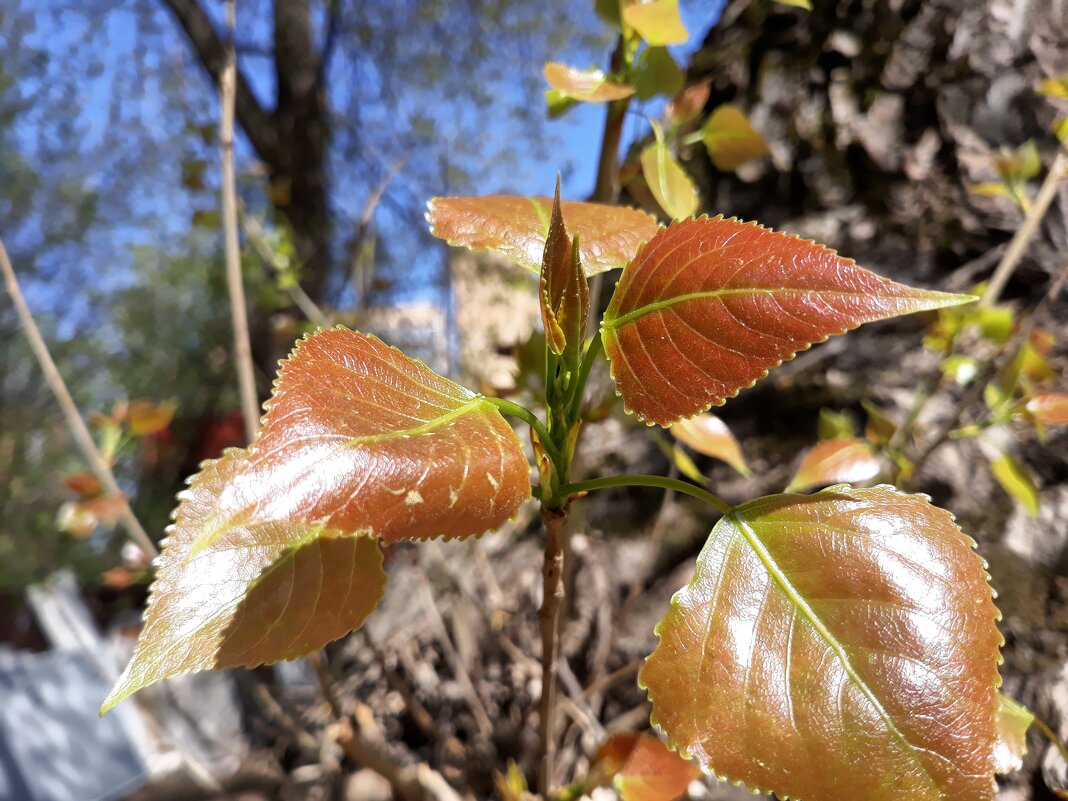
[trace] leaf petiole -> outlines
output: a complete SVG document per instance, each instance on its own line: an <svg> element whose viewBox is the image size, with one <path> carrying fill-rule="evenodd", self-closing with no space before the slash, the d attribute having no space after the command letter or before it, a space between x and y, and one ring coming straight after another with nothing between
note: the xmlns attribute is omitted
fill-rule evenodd
<svg viewBox="0 0 1068 801"><path fill-rule="evenodd" d="M585 387L592 369L603 349L603 344L599 328L587 345L585 349L573 390L573 394L568 411L569 419L573 421L578 419L585 392Z"/></svg>
<svg viewBox="0 0 1068 801"><path fill-rule="evenodd" d="M528 424L535 432L540 440L542 445L558 469L563 465L560 453L552 439L546 426L533 412L525 407L510 401L500 398L488 396L483 396L486 401L494 405L503 414L517 418Z"/></svg>
<svg viewBox="0 0 1068 801"><path fill-rule="evenodd" d="M658 488L689 495L717 509L724 514L730 513L733 507L712 493L694 484L671 477L651 475L618 475L566 484L560 488L559 494L563 495L608 488L634 486Z"/></svg>

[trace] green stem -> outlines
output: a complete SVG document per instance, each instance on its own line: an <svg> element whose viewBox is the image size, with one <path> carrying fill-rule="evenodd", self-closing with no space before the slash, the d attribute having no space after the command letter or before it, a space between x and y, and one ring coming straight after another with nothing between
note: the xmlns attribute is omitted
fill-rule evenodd
<svg viewBox="0 0 1068 801"><path fill-rule="evenodd" d="M1031 712L1034 726L1059 752L1064 760L1068 763L1068 748L1057 734L1053 730L1049 725Z"/></svg>
<svg viewBox="0 0 1068 801"><path fill-rule="evenodd" d="M554 443L544 423L529 409L513 402L497 397L484 396L485 400L497 407L500 412L519 419L527 423L537 434L543 447L557 468L562 466L561 456Z"/></svg>
<svg viewBox="0 0 1068 801"><path fill-rule="evenodd" d="M732 512L732 507L717 496L698 486L682 480L663 476L647 475L629 475L625 474L577 482L563 485L558 492L564 496L581 492L618 487L634 486L659 488L678 492L696 498L726 514Z"/></svg>
<svg viewBox="0 0 1068 801"><path fill-rule="evenodd" d="M568 412L569 419L574 421L578 419L588 379L593 367L603 350L603 344L601 334L598 329L587 345L579 369L573 395Z"/></svg>

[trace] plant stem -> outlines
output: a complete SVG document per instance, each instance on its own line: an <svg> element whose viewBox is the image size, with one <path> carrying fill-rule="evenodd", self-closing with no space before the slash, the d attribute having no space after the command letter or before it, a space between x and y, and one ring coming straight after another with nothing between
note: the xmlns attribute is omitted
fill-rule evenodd
<svg viewBox="0 0 1068 801"><path fill-rule="evenodd" d="M625 474L571 483L560 488L560 494L564 496L594 490L629 486L652 487L679 492L698 499L726 514L732 512L732 507L717 496L698 486L682 480L665 476Z"/></svg>
<svg viewBox="0 0 1068 801"><path fill-rule="evenodd" d="M577 420L579 416L584 397L586 384L593 367L603 350L602 334L597 330L587 345L580 365L575 387L568 414L570 420Z"/></svg>
<svg viewBox="0 0 1068 801"><path fill-rule="evenodd" d="M996 303L1001 293L1034 237L1041 223L1053 201L1060 185L1068 173L1068 152L1063 146L1058 148L1057 154L1033 204L1027 212L1023 222L1014 235L1000 262L994 272L986 291L980 301L980 306L990 306Z"/></svg>
<svg viewBox="0 0 1068 801"><path fill-rule="evenodd" d="M484 396L485 400L497 407L502 413L524 421L534 430L553 463L559 470L562 466L561 456L552 439L544 423L529 409L513 402L498 397Z"/></svg>
<svg viewBox="0 0 1068 801"><path fill-rule="evenodd" d="M119 486L109 464L97 447L56 365L25 301L18 284L17 278L5 247L0 240L0 269L3 273L7 290L12 299L20 323L47 382L62 410L72 436L90 467L109 495L123 499L119 517L132 540L150 560L158 556L158 550L134 514Z"/></svg>
<svg viewBox="0 0 1068 801"><path fill-rule="evenodd" d="M1068 748L1058 735L1054 731L1050 726L1037 716L1031 710L1027 710L1032 714L1033 726L1056 748L1064 760L1068 763Z"/></svg>
<svg viewBox="0 0 1068 801"><path fill-rule="evenodd" d="M226 63L220 79L221 114L220 123L222 222L224 232L226 272L233 330L234 356L247 442L253 441L259 425L259 403L256 391L248 323L247 308L241 271L234 164L234 111L236 87L236 54L233 41L236 18L236 0L227 0L226 20L229 39L226 50Z"/></svg>
<svg viewBox="0 0 1068 801"><path fill-rule="evenodd" d="M555 752L555 719L557 682L558 636L561 611L565 597L563 578L565 552L567 545L569 509L566 505L560 509L549 509L543 505L541 511L546 537L543 566L543 598L539 616L542 647L542 683L539 710L539 791L543 798L549 798L552 783Z"/></svg>

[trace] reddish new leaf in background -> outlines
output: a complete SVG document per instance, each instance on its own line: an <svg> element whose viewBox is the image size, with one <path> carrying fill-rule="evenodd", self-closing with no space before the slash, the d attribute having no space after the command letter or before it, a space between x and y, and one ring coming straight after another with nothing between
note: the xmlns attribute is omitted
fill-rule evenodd
<svg viewBox="0 0 1068 801"><path fill-rule="evenodd" d="M205 467L182 498L160 565L137 653L106 706L147 684L176 673L221 666L258 664L302 655L355 628L377 603L382 583L377 537L385 540L476 535L506 522L530 495L529 468L518 437L492 404L373 337L337 328L305 338L282 367L260 434L248 450L233 450Z"/></svg>
<svg viewBox="0 0 1068 801"><path fill-rule="evenodd" d="M600 69L582 70L556 62L547 62L542 73L547 83L565 97L589 103L598 103L621 99L631 96L635 92L635 88L610 80Z"/></svg>
<svg viewBox="0 0 1068 801"><path fill-rule="evenodd" d="M548 197L531 197L497 195L474 197L437 197L429 202L427 216L433 235L446 240L449 244L475 250L492 250L508 258L529 271L539 273L548 232L553 200ZM623 266L633 259L639 247L659 231L659 225L653 216L639 210L574 201L562 201L561 210L568 233L580 239L580 259L587 276Z"/></svg>
<svg viewBox="0 0 1068 801"><path fill-rule="evenodd" d="M724 461L743 476L747 476L751 474L741 450L739 443L725 423L716 416L709 413L704 413L688 419L678 421L671 426L670 431L676 439L701 454Z"/></svg>
<svg viewBox="0 0 1068 801"><path fill-rule="evenodd" d="M805 453L794 476L785 491L790 492L839 483L860 483L877 478L884 465L867 441L849 438L837 438L818 443Z"/></svg>
<svg viewBox="0 0 1068 801"><path fill-rule="evenodd" d="M558 179L540 277L540 304L544 329L549 347L556 355L568 354L568 361L577 367L581 352L590 305L589 287L579 260L578 240L570 240L561 214Z"/></svg>
<svg viewBox="0 0 1068 801"><path fill-rule="evenodd" d="M993 798L1001 636L984 564L949 514L920 497L885 487L861 489L834 487L811 496L775 495L740 505L716 524L701 554L691 583L675 596L670 610L658 626L659 644L642 669L639 683L648 690L654 723L668 736L669 746L693 758L709 773L784 797L816 801L989 801Z"/></svg>
<svg viewBox="0 0 1068 801"><path fill-rule="evenodd" d="M1068 393L1054 392L1040 392L1031 397L1027 402L1026 409L1037 422L1046 425L1068 425Z"/></svg>
<svg viewBox="0 0 1068 801"><path fill-rule="evenodd" d="M619 793L621 801L673 801L684 793L691 782L700 777L701 773L698 768L667 748L660 739L648 733L622 732L612 737L600 747L590 773L598 785L611 781Z"/></svg>
<svg viewBox="0 0 1068 801"><path fill-rule="evenodd" d="M601 331L616 385L627 409L647 421L665 426L718 405L766 375L768 371L811 345L871 321L970 301L971 297L911 288L875 275L820 245L733 219L703 218L675 223L656 234L625 269L604 318Z"/></svg>

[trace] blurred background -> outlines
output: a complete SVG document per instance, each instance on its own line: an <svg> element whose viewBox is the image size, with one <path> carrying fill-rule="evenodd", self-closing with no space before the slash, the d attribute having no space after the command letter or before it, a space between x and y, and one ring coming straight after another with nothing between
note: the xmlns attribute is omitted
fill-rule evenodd
<svg viewBox="0 0 1068 801"><path fill-rule="evenodd" d="M1011 318L1041 306L1038 387L1064 391L1068 306L1043 297L1068 261L1068 188L1047 179L1068 125L1068 2L1056 0L813 0L811 9L772 0L680 0L687 39L672 46L625 112L618 147L610 147L616 186L604 186L605 104L546 104L545 62L609 70L618 35L603 2L576 0L241 0L237 4L236 162L243 271L258 397L268 396L277 362L303 332L334 322L374 333L478 391L537 397L538 307L531 276L491 256L460 253L428 235L425 202L439 194L550 194L559 171L564 198L618 200L668 218L639 166L658 120L697 192L699 213L734 215L819 240L894 280L962 292L987 281L1048 183L1052 194L1001 297ZM533 508L498 535L389 553L390 591L371 623L314 662L186 677L154 687L101 720L96 711L135 639L152 571L119 523L121 502L107 496L78 452L6 295L0 298L0 800L414 798L332 744L317 669L357 706L396 765L433 765L461 798L492 797L510 758L529 774L530 713L537 700L540 537ZM245 444L233 359L220 212L219 82L228 43L222 0L0 0L0 229L27 301L75 401L149 537L159 542L184 479L227 447ZM898 422L909 414L921 376L946 375L919 423L938 431L967 391L931 341L946 320L911 318L869 328L812 350L722 409L748 460L746 473L643 432L614 406L606 375L598 375L604 419L588 433L579 471L698 472L731 502L782 489L816 439L870 422L872 405ZM573 597L564 634L565 686L577 705L564 730L563 770L582 766L607 732L647 726L648 706L632 680L668 598L687 581L710 524L706 512L688 502L634 489L586 503L574 542ZM990 562L1006 633L1005 686L1056 725L1068 719L1068 444L1062 428L1003 442L1029 487L1015 492L989 470L989 444L955 441L933 453L909 481L955 513ZM739 108L758 144L741 163L725 163L707 141L716 109ZM1039 746L1002 789L1004 799L1049 798L1063 766ZM741 790L712 782L690 788L693 798L735 798ZM978 365L996 337L969 355Z"/></svg>

